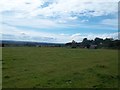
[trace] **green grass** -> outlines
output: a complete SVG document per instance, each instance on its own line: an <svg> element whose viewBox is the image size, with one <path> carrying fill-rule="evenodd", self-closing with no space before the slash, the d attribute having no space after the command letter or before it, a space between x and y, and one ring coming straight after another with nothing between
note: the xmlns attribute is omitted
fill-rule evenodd
<svg viewBox="0 0 120 90"><path fill-rule="evenodd" d="M39 48L35 47L12 47L14 48L9 47L5 47L4 49L3 47L3 59L2 63L3 67L2 66L3 74L3 78L2 76L3 82L3 88L114 88L118 87L118 52L117 50L97 49L98 50L90 49L91 50L85 49L81 49L61 48L51 48L43 47Z"/></svg>

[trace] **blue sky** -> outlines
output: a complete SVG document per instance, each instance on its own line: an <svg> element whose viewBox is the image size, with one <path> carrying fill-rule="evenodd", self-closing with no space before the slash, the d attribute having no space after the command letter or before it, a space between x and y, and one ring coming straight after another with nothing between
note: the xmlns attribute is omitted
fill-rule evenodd
<svg viewBox="0 0 120 90"><path fill-rule="evenodd" d="M2 36L0 39L6 40L10 40L31 41L43 42L60 43L64 43L69 42L73 40L80 42L84 39L83 38L93 39L97 37L102 38L111 38L118 39L118 0L105 0L107 1L101 0L1 0L0 5L0 13L1 19L0 23L1 27L0 33Z"/></svg>

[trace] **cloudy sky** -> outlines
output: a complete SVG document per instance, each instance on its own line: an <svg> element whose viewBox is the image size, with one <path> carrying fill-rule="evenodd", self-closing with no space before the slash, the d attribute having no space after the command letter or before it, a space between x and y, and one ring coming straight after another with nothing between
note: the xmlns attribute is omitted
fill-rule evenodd
<svg viewBox="0 0 120 90"><path fill-rule="evenodd" d="M6 40L10 40L31 41L47 42L58 43L65 43L74 40L80 42L83 38L94 39L95 37L106 38L112 38L117 39L118 37L118 1L120 0L1 0L0 3L0 35L2 35L2 37L0 37L0 39Z"/></svg>

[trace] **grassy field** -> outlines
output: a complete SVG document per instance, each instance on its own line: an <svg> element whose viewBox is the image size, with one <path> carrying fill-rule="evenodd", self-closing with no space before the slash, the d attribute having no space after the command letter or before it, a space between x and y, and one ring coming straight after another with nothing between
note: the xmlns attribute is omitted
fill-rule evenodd
<svg viewBox="0 0 120 90"><path fill-rule="evenodd" d="M3 68L2 66L3 74L3 78L2 76L3 82L3 88L107 88L114 88L118 87L118 52L117 50L97 49L98 50L93 49L87 50L89 49L79 49L63 48L59 48L31 47L4 47L3 50L3 58L2 62Z"/></svg>

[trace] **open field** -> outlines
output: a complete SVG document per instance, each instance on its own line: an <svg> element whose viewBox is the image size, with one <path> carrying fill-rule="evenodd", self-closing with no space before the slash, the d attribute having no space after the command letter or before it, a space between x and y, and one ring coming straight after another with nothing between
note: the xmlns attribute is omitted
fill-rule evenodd
<svg viewBox="0 0 120 90"><path fill-rule="evenodd" d="M105 87L110 88L114 88L118 87L118 52L117 50L93 49L87 50L89 49L79 49L63 48L59 48L37 47L7 47L9 48L5 47L3 49L3 58L2 62L3 68L2 66L3 74L3 88L21 88L19 87L28 88L45 88L43 87L55 88L59 87L60 88L93 88L103 88Z"/></svg>

